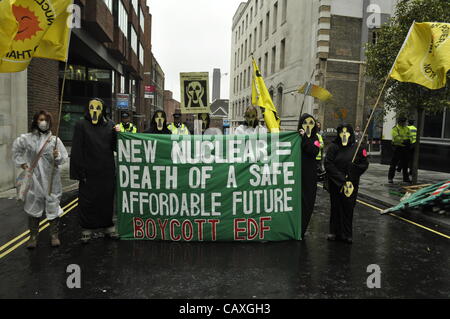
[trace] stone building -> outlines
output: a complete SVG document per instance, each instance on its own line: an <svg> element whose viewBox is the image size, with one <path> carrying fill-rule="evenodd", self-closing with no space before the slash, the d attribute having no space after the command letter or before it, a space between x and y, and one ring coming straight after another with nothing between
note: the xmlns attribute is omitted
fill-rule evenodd
<svg viewBox="0 0 450 319"><path fill-rule="evenodd" d="M371 106L366 96L365 62L364 47L367 42L376 40L376 30L393 12L395 0L250 0L240 4L233 18L231 62L230 105L230 121L234 128L242 118L246 107L251 105L252 53L260 68L274 102L278 109L282 119L282 128L286 130L296 129L301 107L304 102L303 112L309 112L318 118L323 124L323 128L332 130L342 121L361 126L365 114ZM297 93L297 89L307 81L311 81L329 90L335 97L327 103L319 103L312 98Z"/></svg>

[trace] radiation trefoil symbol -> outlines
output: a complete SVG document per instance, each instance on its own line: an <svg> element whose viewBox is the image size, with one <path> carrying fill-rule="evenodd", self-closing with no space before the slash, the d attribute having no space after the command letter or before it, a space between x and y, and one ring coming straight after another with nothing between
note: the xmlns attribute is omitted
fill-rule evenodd
<svg viewBox="0 0 450 319"><path fill-rule="evenodd" d="M40 26L39 18L34 14L34 12L29 9L25 7L13 5L12 9L15 17L19 25L17 34L14 40L19 42L19 40L24 41L28 39L32 39L39 31L43 31Z"/></svg>

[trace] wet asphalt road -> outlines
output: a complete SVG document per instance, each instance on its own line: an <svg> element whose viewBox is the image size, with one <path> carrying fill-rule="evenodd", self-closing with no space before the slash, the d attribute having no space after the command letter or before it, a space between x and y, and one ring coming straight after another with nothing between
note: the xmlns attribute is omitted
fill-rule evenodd
<svg viewBox="0 0 450 319"><path fill-rule="evenodd" d="M76 209L64 217L61 237L63 244L59 249L50 249L48 230L40 234L40 248L30 253L22 246L0 260L0 298L450 298L450 240L388 216L381 216L375 210L359 204L355 214L354 245L329 242L325 240L328 228L329 201L326 193L319 189L317 205L307 237L303 242L262 243L182 243L113 241L100 238L86 246L80 245ZM2 207L1 220L6 221L0 225L0 246L26 229L23 216L10 210L5 212ZM66 285L66 266L76 264L81 267L82 289L68 289ZM380 289L367 289L366 280L369 275L366 271L369 264L379 264L382 272Z"/></svg>

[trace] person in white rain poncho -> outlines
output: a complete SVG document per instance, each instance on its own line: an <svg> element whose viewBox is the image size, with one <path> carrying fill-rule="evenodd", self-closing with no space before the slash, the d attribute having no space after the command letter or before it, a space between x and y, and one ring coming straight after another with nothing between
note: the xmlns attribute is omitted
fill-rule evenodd
<svg viewBox="0 0 450 319"><path fill-rule="evenodd" d="M31 249L36 247L38 238L40 217L45 213L50 225L51 245L55 247L60 245L60 241L58 237L58 229L59 217L62 212L60 205L60 201L62 194L62 188L60 172L60 166L68 159L68 154L63 144L60 139L52 135L51 131L52 123L52 119L51 114L45 111L40 111L34 115L31 127L31 133L24 134L20 136L14 141L12 149L13 160L17 166L23 169L33 169L30 167L42 148L42 152L33 171L31 186L25 198L24 210L29 215L29 220L30 238L26 247ZM52 189L49 193L50 180L53 173L53 180ZM54 144L57 143L56 150Z"/></svg>
<svg viewBox="0 0 450 319"><path fill-rule="evenodd" d="M261 134L268 134L268 130L260 124L258 117L258 113L257 109L253 106L249 106L246 110L244 116L245 122L241 125L236 128L234 132L235 135L240 135Z"/></svg>

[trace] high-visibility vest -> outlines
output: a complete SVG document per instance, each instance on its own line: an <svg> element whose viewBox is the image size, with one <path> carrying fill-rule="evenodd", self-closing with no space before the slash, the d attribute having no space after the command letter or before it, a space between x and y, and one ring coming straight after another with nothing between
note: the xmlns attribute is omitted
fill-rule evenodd
<svg viewBox="0 0 450 319"><path fill-rule="evenodd" d="M137 133L137 129L131 122L127 130L126 128L125 128L122 122L119 124L120 132Z"/></svg>
<svg viewBox="0 0 450 319"><path fill-rule="evenodd" d="M168 125L168 129L170 130L173 135L190 135L189 131L185 125L183 123L179 128L173 123L172 123Z"/></svg>
<svg viewBox="0 0 450 319"><path fill-rule="evenodd" d="M417 141L417 128L413 125L409 126L408 125L408 129L410 130L410 138L411 144L415 144Z"/></svg>
<svg viewBox="0 0 450 319"><path fill-rule="evenodd" d="M404 140L410 140L410 129L406 126L403 127L399 125L396 125L392 130L392 144L395 146L405 146L403 143Z"/></svg>
<svg viewBox="0 0 450 319"><path fill-rule="evenodd" d="M323 138L320 134L317 133L317 136L319 140L320 144L320 150L316 158L317 161L321 161L322 159L323 151L324 147L324 143Z"/></svg>

